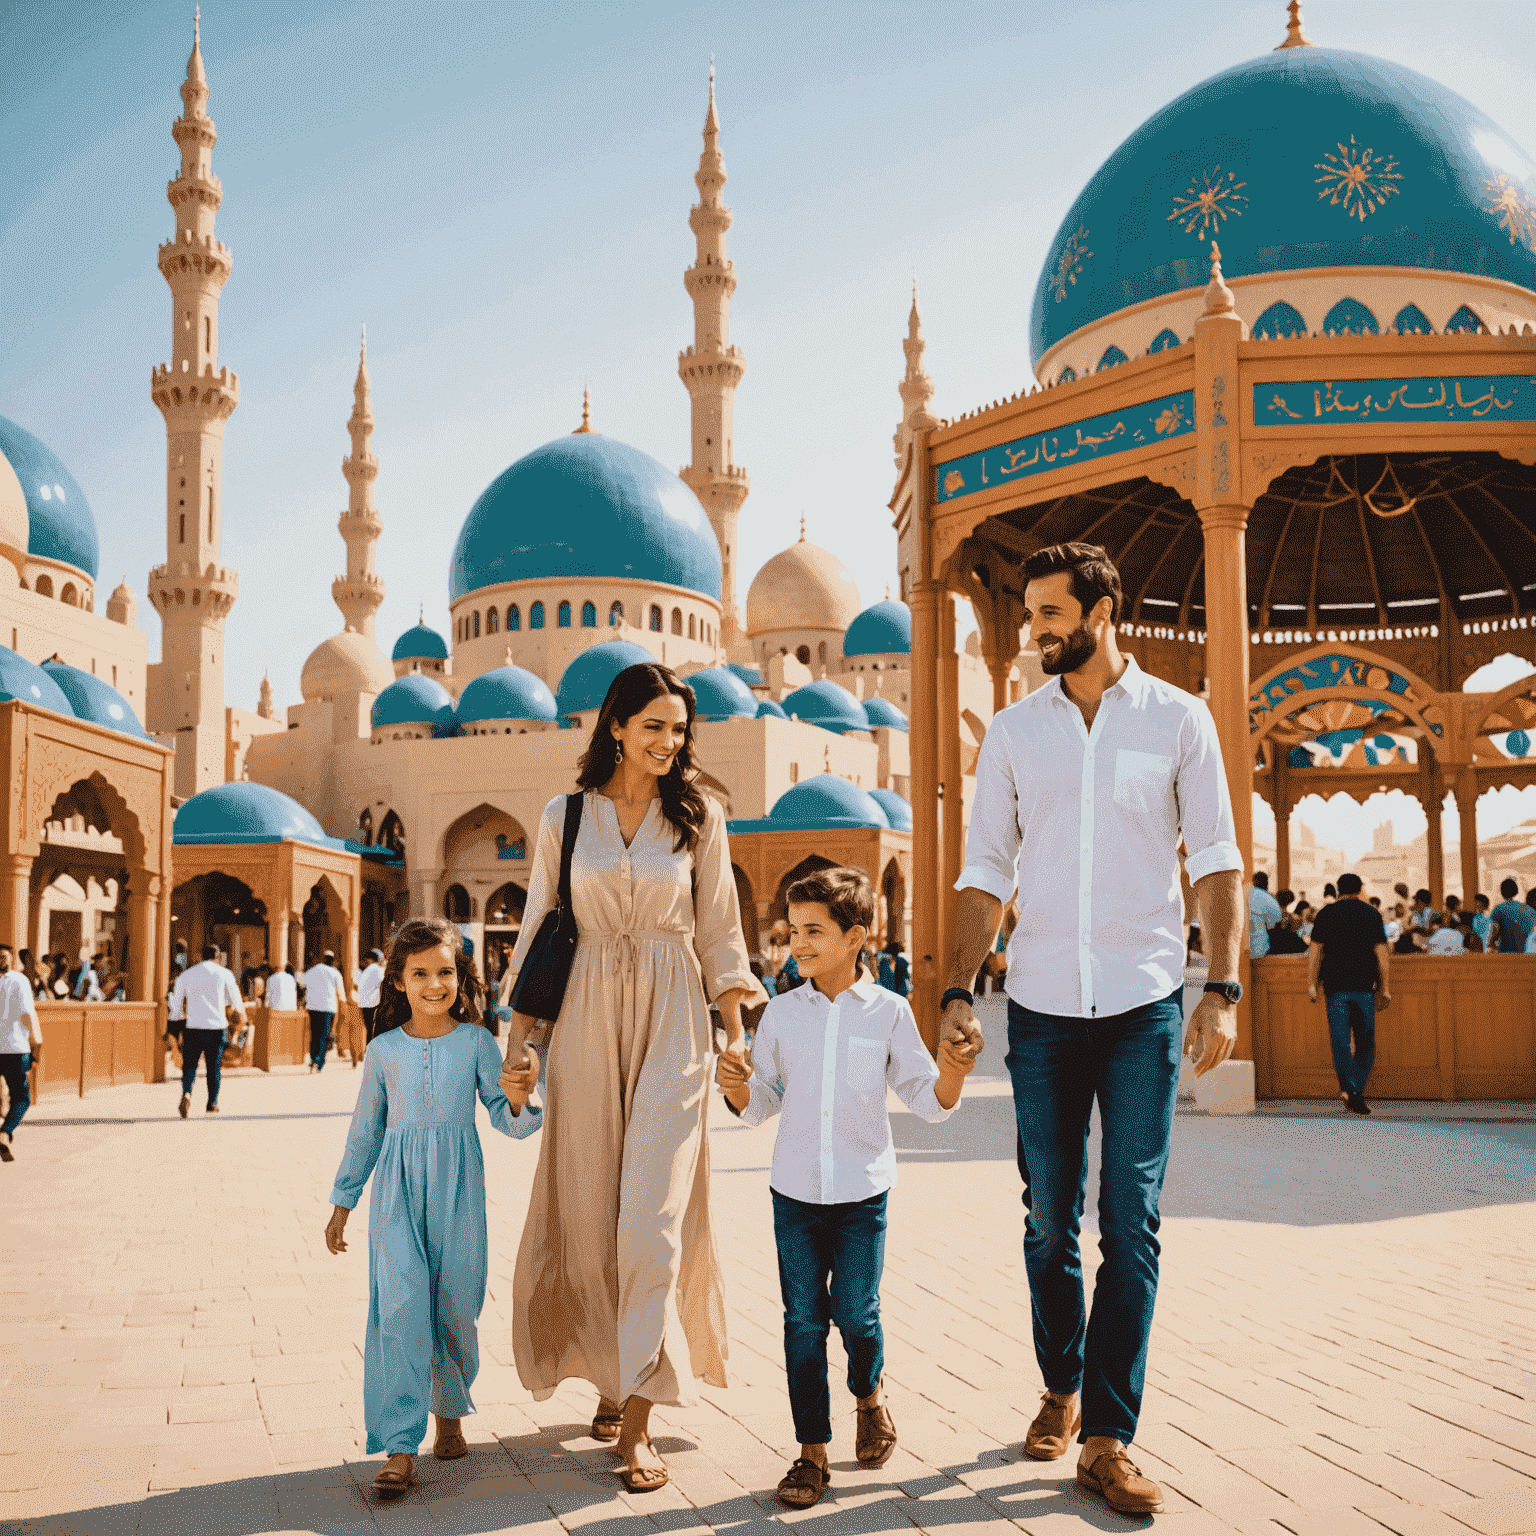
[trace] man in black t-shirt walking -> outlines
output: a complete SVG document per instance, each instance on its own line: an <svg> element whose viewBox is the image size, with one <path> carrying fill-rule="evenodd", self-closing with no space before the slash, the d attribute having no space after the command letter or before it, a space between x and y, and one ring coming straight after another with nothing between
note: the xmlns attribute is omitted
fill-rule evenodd
<svg viewBox="0 0 1536 1536"><path fill-rule="evenodd" d="M1358 875L1346 872L1338 879L1338 900L1317 914L1311 936L1308 983L1309 998L1316 1003L1320 982L1325 996L1333 1060L1346 1108L1362 1116L1371 1113L1363 1095L1375 1057L1375 1012L1391 1005L1388 981L1390 953L1385 928L1379 911L1361 899L1362 882Z"/></svg>

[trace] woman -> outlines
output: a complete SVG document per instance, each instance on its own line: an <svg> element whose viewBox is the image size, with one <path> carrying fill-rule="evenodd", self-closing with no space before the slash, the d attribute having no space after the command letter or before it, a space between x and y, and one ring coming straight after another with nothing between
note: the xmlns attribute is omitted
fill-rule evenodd
<svg viewBox="0 0 1536 1536"><path fill-rule="evenodd" d="M665 667L641 663L620 673L609 688L577 777L584 799L571 876L578 942L562 1009L549 1041L543 1140L514 1279L514 1352L521 1381L542 1401L568 1377L586 1378L600 1391L593 1438L618 1442L626 1488L639 1493L663 1487L669 1476L647 1433L651 1404L693 1406L696 1376L724 1387L727 1346L723 1292L710 1224L707 1124L711 1075L709 995L723 1017L727 1053L744 1057L742 1005L762 1001L743 939L722 808L693 785L694 694ZM565 805L562 795L544 809L520 936L502 985L510 1000L533 937L556 900ZM508 1070L526 1061L535 1020L514 1012L509 1029Z"/></svg>

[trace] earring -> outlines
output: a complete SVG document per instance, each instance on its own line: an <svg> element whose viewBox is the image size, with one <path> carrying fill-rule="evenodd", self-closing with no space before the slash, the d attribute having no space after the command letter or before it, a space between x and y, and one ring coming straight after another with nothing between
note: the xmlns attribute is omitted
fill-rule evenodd
<svg viewBox="0 0 1536 1536"><path fill-rule="evenodd" d="M624 747L622 741L616 741L616 762L621 764L624 759Z"/></svg>

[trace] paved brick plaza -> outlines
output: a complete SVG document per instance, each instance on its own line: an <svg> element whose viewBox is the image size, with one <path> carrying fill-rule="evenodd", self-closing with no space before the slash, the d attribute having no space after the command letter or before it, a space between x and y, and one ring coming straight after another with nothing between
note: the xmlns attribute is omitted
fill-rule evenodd
<svg viewBox="0 0 1536 1536"><path fill-rule="evenodd" d="M772 1129L746 1130L719 1111L712 1138L718 1227L732 1308L732 1386L689 1414L659 1410L652 1424L674 1480L658 1495L624 1495L610 1454L583 1436L596 1397L582 1386L535 1405L510 1369L510 1275L538 1142L516 1144L485 1130L493 1259L468 1460L417 1463L422 1482L406 1501L380 1507L366 1489L378 1463L362 1457L360 1354L366 1310L366 1198L339 1259L326 1254L321 1232L357 1080L350 1067L227 1078L220 1119L177 1120L175 1084L50 1101L22 1127L16 1164L1 1169L0 1531L30 1533L527 1532L529 1536L641 1536L655 1528L755 1535L777 1519L819 1532L1054 1533L1137 1529L1077 1492L1070 1459L1045 1466L1015 1458L1040 1389L1030 1346L1011 1117L996 1021L987 1019L991 1043L957 1119L934 1128L897 1116L901 1161L884 1294L892 1407L903 1445L883 1471L854 1469L851 1410L835 1416L834 1496L803 1515L783 1511L770 1493L791 1454L767 1179ZM1317 1118L1179 1119L1165 1208L1163 1278L1137 1460L1168 1494L1156 1530L1343 1536L1536 1533L1536 1130L1528 1111L1463 1123L1347 1118L1323 1106Z"/></svg>

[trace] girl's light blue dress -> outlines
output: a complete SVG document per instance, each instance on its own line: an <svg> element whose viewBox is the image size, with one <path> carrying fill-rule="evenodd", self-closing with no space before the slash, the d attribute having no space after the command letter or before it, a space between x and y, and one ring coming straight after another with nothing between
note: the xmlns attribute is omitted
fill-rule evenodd
<svg viewBox="0 0 1536 1536"><path fill-rule="evenodd" d="M370 1304L364 1355L364 1395L368 1453L416 1453L425 1437L428 1411L453 1419L476 1412L468 1392L478 1372L477 1322L487 1283L487 1243L483 1155L474 1119L477 1093L497 1129L520 1140L539 1129L543 1114L530 1103L515 1117L498 1081L503 1059L494 1038L479 1024L462 1023L447 1036L422 1040L397 1029L376 1036L365 1053L363 1081L330 1202L354 1209L371 1174L373 1178L369 1222Z"/></svg>

